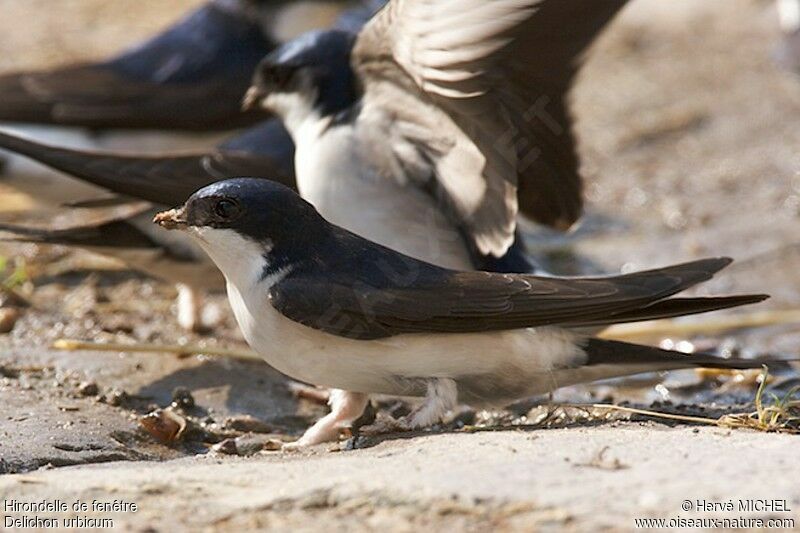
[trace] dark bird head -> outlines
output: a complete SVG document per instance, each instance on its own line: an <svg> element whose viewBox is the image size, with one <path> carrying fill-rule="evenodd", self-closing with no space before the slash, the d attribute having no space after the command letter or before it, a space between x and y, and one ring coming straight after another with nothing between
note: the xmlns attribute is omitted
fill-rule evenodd
<svg viewBox="0 0 800 533"><path fill-rule="evenodd" d="M295 264L308 255L328 236L331 227L312 206L287 187L265 179L236 178L215 183L198 190L180 207L157 214L153 221L165 228L185 230L197 240L227 277L236 271L244 276L264 277Z"/></svg>
<svg viewBox="0 0 800 533"><path fill-rule="evenodd" d="M307 33L283 45L265 57L256 69L251 87L248 91L243 104L245 110L257 105L280 114L291 130L294 117L303 117L310 112L325 116L340 112L353 104L356 97L355 79L350 66L350 55L355 37L352 33L338 30L327 30Z"/></svg>

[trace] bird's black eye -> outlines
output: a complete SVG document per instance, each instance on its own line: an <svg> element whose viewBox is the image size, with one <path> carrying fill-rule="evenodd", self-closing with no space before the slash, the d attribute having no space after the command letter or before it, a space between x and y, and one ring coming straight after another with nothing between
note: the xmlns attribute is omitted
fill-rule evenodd
<svg viewBox="0 0 800 533"><path fill-rule="evenodd" d="M233 200L227 199L223 199L216 202L213 209L216 216L223 220L229 220L235 217L239 211L239 206Z"/></svg>
<svg viewBox="0 0 800 533"><path fill-rule="evenodd" d="M291 80L294 73L294 68L284 65L273 65L263 71L263 75L266 82L272 86L280 88L285 88Z"/></svg>

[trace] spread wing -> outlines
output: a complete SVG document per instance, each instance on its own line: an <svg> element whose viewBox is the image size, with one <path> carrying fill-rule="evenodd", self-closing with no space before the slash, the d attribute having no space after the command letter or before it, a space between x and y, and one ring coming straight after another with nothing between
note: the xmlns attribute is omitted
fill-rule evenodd
<svg viewBox="0 0 800 533"><path fill-rule="evenodd" d="M339 283L327 277L323 280L301 275L290 275L272 287L269 300L277 310L294 321L339 336L357 339L373 339L408 333L460 333L514 329L539 326L594 326L724 308L763 300L764 295L743 296L736 300L722 298L714 305L700 299L684 299L685 305L664 306L658 302L706 279L731 262L728 258L704 260L621 276L594 278L549 278L526 275L479 272L454 272L427 268L415 272L412 283L407 276L390 275L376 279L373 272L390 269L374 268L370 278L347 282L344 275Z"/></svg>
<svg viewBox="0 0 800 533"><path fill-rule="evenodd" d="M472 236L481 253L501 256L512 240L517 210L544 224L566 229L580 217L582 206L581 182L566 99L586 48L627 0L393 0L364 27L355 45L352 62L364 85L364 108L379 107L401 122L399 127L411 145L434 165L437 188ZM397 156L409 160L408 153Z"/></svg>
<svg viewBox="0 0 800 533"><path fill-rule="evenodd" d="M141 156L87 151L50 146L7 133L0 132L0 148L24 155L53 168L117 193L159 204L174 205L182 203L199 188L222 179L243 176L266 177L295 188L293 172L293 145L288 134L277 119L273 119L238 136L208 152Z"/></svg>

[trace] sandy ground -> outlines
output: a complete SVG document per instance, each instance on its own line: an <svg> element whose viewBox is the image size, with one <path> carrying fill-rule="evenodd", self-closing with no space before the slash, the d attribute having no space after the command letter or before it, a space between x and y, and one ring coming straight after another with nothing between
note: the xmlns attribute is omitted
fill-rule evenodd
<svg viewBox="0 0 800 533"><path fill-rule="evenodd" d="M48 347L61 337L117 342L206 343L210 346L244 347L220 295L211 297L225 315L212 336L181 334L172 315L173 288L123 271L95 271L93 259L61 249L2 245L0 255L26 267L28 281L17 288L33 301L9 334L0 335L0 472L1 500L127 501L138 504L137 512L76 513L113 520L116 528L135 531L183 528L221 530L237 527L311 530L326 527L405 530L450 527L466 530L557 528L584 530L590 528L634 529L636 517L721 517L750 516L800 519L800 495L795 436L597 416L541 424L543 407L519 406L509 413L470 413L431 433L375 440L354 439L299 455L255 450L297 434L324 409L293 395L286 380L261 362L201 356L185 358L155 354L60 352ZM731 255L738 262L701 291L769 292L774 297L760 309L792 309L800 305L800 80L776 69L769 56L779 36L772 2L765 0L634 0L598 45L574 95L590 207L584 225L568 237L532 230L529 241L550 266L564 272L615 272L711 255ZM0 70L38 67L111 53L156 29L198 1L71 0L59 2L57 18L49 1L0 0ZM751 377L704 380L691 371L561 391L555 400L632 402L661 409L711 415L748 409L755 390ZM787 324L716 335L674 336L664 342L689 341L696 347L755 354L798 355L800 325ZM137 423L147 412L170 405L176 387L184 387L192 393L195 407L171 408L192 425L181 441L164 446ZM786 500L790 511L748 513L683 511L682 501L733 502L748 498ZM30 199L11 194L14 181L1 181L2 208L18 208ZM207 451L226 437L236 438L240 457ZM776 384L791 385L796 374L785 370ZM17 181L30 178L21 170L8 177ZM494 431L467 431L476 422ZM387 400L378 406L393 409L404 407ZM35 513L5 511L1 514L16 517Z"/></svg>

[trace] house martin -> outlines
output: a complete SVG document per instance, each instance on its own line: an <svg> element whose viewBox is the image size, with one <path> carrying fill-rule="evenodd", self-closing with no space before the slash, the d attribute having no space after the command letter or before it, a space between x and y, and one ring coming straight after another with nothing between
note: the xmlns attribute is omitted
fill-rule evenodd
<svg viewBox="0 0 800 533"><path fill-rule="evenodd" d="M280 115L296 143L295 166L298 189L327 219L364 237L417 258L448 268L468 269L472 255L502 257L514 241L518 212L546 225L567 229L580 217L582 206L581 182L567 99L585 52L605 26L625 4L627 0L530 0L462 1L392 0L355 35L339 31L316 31L280 46L261 62L245 100L245 107L259 106Z"/></svg>
<svg viewBox="0 0 800 533"><path fill-rule="evenodd" d="M262 0L215 0L200 7L160 34L108 60L95 63L82 63L40 72L18 72L0 76L0 121L81 126L96 128L149 128L185 130L226 129L252 123L260 118L256 113L242 114L239 101L259 60L275 46L276 42L261 24L256 12L259 7L277 9L282 2Z"/></svg>
<svg viewBox="0 0 800 533"><path fill-rule="evenodd" d="M360 416L371 393L424 397L422 404L400 420L381 420L368 431L423 428L437 422L460 401L475 405L502 405L571 384L652 371L701 366L728 368L758 368L765 360L726 359L704 354L688 355L652 347L592 338L591 332L611 324L686 315L759 302L767 295L672 298L677 293L709 279L732 261L726 258L704 259L657 269L609 277L563 278L445 269L413 258L367 240L327 221L315 208L290 189L268 180L242 178L218 182L196 192L180 207L158 214L153 221L165 228L181 230L196 240L225 275L228 297L245 339L269 364L294 379L336 389L331 397L331 412L306 432L296 446L309 445L337 438L340 429Z"/></svg>

